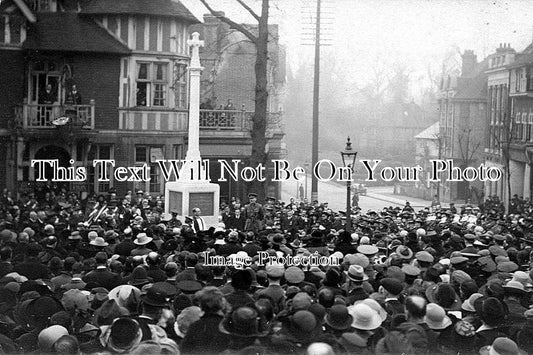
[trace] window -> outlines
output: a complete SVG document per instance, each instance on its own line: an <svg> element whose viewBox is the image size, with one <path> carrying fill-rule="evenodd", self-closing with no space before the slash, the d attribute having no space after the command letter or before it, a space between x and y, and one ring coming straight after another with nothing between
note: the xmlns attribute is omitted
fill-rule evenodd
<svg viewBox="0 0 533 355"><path fill-rule="evenodd" d="M88 177L87 179L89 192L93 191L96 193L100 193L109 191L111 185L109 181L105 182L98 180L100 172L101 167L98 165L98 169L92 166L92 162L94 159L113 159L113 150L111 145L93 145L90 150L88 156L88 161L91 162L89 165L88 163L87 172ZM108 169L109 178L112 182L113 178L113 175Z"/></svg>
<svg viewBox="0 0 533 355"><path fill-rule="evenodd" d="M155 146L135 146L135 161L136 165L140 166L146 163L149 168L150 181L146 182L136 182L134 188L144 190L151 193L160 193L162 190L162 179L160 175L160 170L158 165L156 162L157 160L164 159L163 152L163 148Z"/></svg>
<svg viewBox="0 0 533 355"><path fill-rule="evenodd" d="M50 0L33 0L32 3L32 9L35 11L50 11L51 7L50 4Z"/></svg>
<svg viewBox="0 0 533 355"><path fill-rule="evenodd" d="M137 86L136 99L136 106L152 106L161 107L168 106L168 63L156 62L137 62L137 73L136 82Z"/></svg>
<svg viewBox="0 0 533 355"><path fill-rule="evenodd" d="M187 69L185 64L179 63L175 63L174 68L174 86L173 88L175 93L176 107L179 108L187 108Z"/></svg>

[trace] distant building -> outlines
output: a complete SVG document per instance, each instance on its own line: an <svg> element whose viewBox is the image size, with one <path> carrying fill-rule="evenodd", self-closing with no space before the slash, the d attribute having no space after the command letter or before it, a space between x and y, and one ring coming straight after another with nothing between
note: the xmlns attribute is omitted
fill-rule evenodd
<svg viewBox="0 0 533 355"><path fill-rule="evenodd" d="M508 127L511 127L510 143L508 146L509 150L508 154L511 188L509 199L515 194L528 198L532 198L533 182L532 172L533 146L533 42L523 51L514 56L515 60L507 65L509 76L509 86L508 117L510 121ZM505 143L503 149L508 149Z"/></svg>
<svg viewBox="0 0 533 355"><path fill-rule="evenodd" d="M86 167L88 175L86 181L57 184L78 192L104 194L114 187L120 196L130 190L142 190L156 196L164 193L164 179L155 161L161 159L183 159L187 148L188 116L188 75L190 26L201 22L177 0L92 0L88 1L66 0L3 0L0 5L0 72L3 79L0 86L0 185L20 193L44 184L36 182L36 171L29 162L34 159L57 159L61 167ZM248 84L241 91L249 90L252 84L253 62L249 58L240 64L240 70L248 76L233 77L231 73L213 80L225 80L217 95L225 99L233 97L235 106L222 111L204 110L200 119L200 148L203 158L216 163L217 159L245 159L251 152L250 121L254 108L252 104L236 94L242 89L233 91L231 81ZM120 181L110 173L108 182L101 179L102 169L91 165L92 159L114 159L118 167L148 166L150 180L140 182ZM281 129L272 129L268 148L274 157L281 155ZM227 183L221 187L221 196L225 198L242 193L242 185L237 184L231 189ZM209 76L212 70L207 62L206 69L205 76ZM279 114L279 107L274 104L273 113ZM277 68L284 68L282 57ZM216 177L218 171L211 171L211 178ZM222 60L223 67L232 61ZM73 84L78 91L72 96ZM47 168L46 175L50 178L51 171Z"/></svg>
<svg viewBox="0 0 533 355"><path fill-rule="evenodd" d="M418 181L414 183L414 189L408 189L409 194L419 198L428 199L432 199L434 195L437 195L441 185L437 182L433 182L429 181L428 174L432 168L432 160L438 160L441 156L441 143L439 122L437 122L415 136L415 147L416 151L415 160L415 164L422 168L422 173Z"/></svg>
<svg viewBox="0 0 533 355"><path fill-rule="evenodd" d="M414 163L414 158L416 150L413 144L413 137L429 126L434 123L434 118L415 103L392 102L376 109L373 116L366 119L358 124L358 133L357 137L354 141L356 149L365 153L366 157L386 160L388 164L405 165L410 165Z"/></svg>
<svg viewBox="0 0 533 355"><path fill-rule="evenodd" d="M191 32L199 32L206 45L199 50L203 69L201 80L201 94L202 100L200 124L201 130L200 140L202 155L212 157L211 176L217 178L220 174L218 159L232 160L239 159L243 161L242 167L248 166L248 159L251 154L251 120L255 107L255 67L256 51L255 46L242 34L210 14L205 14L204 23L192 26ZM285 92L285 48L279 44L278 26L272 23L269 27L268 100L267 152L270 159L280 159L286 157L286 149L282 140L284 135L282 122L283 112L281 103ZM245 195L246 187L244 183L232 181L220 182L222 198ZM280 183L271 183L268 177L267 195L280 196ZM229 103L237 112L228 120L228 112L224 112ZM257 31L257 25L246 25L253 32ZM225 139L221 142L218 138L222 130L225 134ZM268 168L273 166L269 163Z"/></svg>
<svg viewBox="0 0 533 355"><path fill-rule="evenodd" d="M478 63L476 54L467 49L462 56L462 68L460 76L453 76L443 77L441 82L439 103L440 117L440 136L442 140L442 159L453 159L455 166L462 168L471 167L477 168L484 160L484 144L487 128L485 124L487 109L487 75L485 71L487 67L487 60ZM474 203L480 201L483 197L483 183L478 181L474 182L463 181L455 182L446 180L441 184L440 201L463 200L471 199Z"/></svg>
<svg viewBox="0 0 533 355"><path fill-rule="evenodd" d="M510 124L509 107L509 66L515 61L516 51L511 48L510 44L501 44L494 53L490 54L487 59L488 63L488 67L486 71L488 77L487 84L488 89L487 96L488 104L486 122L485 124L488 128L485 138L485 149L486 159L485 163L487 167L495 167L501 170L504 176L498 181L491 182L489 181L485 183L485 196L497 196L503 201L507 201L507 163L504 157L504 147L506 156L508 151L506 142L510 139L512 133ZM512 173L515 177L517 174Z"/></svg>

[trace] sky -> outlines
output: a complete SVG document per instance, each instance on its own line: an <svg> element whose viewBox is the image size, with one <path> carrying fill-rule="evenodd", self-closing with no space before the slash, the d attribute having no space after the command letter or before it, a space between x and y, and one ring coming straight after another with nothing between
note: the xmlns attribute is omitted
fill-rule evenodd
<svg viewBox="0 0 533 355"><path fill-rule="evenodd" d="M387 67L397 63L407 66L413 80L411 87L414 96L421 86L427 85L428 68L435 72L439 71L448 52L462 52L466 49L474 50L480 61L498 47L500 43L510 43L515 50L522 51L533 39L533 1L527 0L360 0L322 0L324 11L324 36L326 45L322 49L321 60L333 60L346 76L347 81L361 87L371 79L369 75L378 61ZM271 22L280 25L280 42L286 46L288 70L296 70L299 66L313 61L313 47L309 45L312 36L306 35L306 24L313 20L317 0L271 0ZM208 0L214 9L225 11L226 15L238 22L254 23L252 17L234 0ZM199 0L181 0L200 20L207 11ZM248 5L260 12L260 0L247 0Z"/></svg>

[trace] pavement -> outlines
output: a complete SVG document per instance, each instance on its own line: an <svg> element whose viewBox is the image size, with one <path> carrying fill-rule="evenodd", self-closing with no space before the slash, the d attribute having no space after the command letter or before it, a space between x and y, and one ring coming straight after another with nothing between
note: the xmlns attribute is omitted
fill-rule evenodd
<svg viewBox="0 0 533 355"><path fill-rule="evenodd" d="M417 210L431 205L431 201L393 194L393 186L377 186L375 187L368 187L366 196L360 196L359 202L359 206L365 211L370 209L375 210L379 210L385 207L391 206L395 207L398 206L403 207L408 200L412 207ZM318 200L321 202L328 202L328 206L334 210L346 210L346 184L331 181L329 182L322 182L318 181ZM283 201L289 201L291 197L296 199L299 183L295 180L282 182L282 192L281 197ZM307 196L310 201L311 189L311 183L309 175L307 185Z"/></svg>

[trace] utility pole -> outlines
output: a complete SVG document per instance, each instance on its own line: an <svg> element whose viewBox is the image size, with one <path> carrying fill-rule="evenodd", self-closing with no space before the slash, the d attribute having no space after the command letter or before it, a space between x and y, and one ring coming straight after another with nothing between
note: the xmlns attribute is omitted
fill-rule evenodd
<svg viewBox="0 0 533 355"><path fill-rule="evenodd" d="M323 42L331 40L327 39L321 38L321 34L323 21L322 14L323 14L322 3L323 0L316 0L316 14L314 20L314 33L304 33L304 35L314 34L314 74L313 97L312 129L312 155L311 164L313 168L318 161L319 141L319 101L320 97L319 93L320 87L320 47L326 45L331 45ZM311 201L318 200L318 180L316 174L311 174ZM311 21L307 25L312 24L313 20L311 15ZM326 20L333 20L330 18Z"/></svg>

